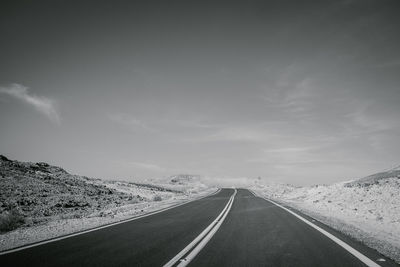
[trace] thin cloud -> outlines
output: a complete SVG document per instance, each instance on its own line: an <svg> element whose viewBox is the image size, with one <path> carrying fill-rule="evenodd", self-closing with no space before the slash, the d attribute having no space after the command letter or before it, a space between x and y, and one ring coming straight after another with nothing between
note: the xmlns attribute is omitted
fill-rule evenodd
<svg viewBox="0 0 400 267"><path fill-rule="evenodd" d="M380 63L373 65L372 66L372 67L377 68L384 68L399 67L400 65L400 59L394 59L396 60L392 60Z"/></svg>
<svg viewBox="0 0 400 267"><path fill-rule="evenodd" d="M152 131L152 130L147 124L142 121L127 114L121 113L115 113L111 114L108 114L108 118L112 121L119 124L129 128L134 131L138 129L140 129L148 131Z"/></svg>
<svg viewBox="0 0 400 267"><path fill-rule="evenodd" d="M315 119L316 116L313 110L318 102L315 101L320 95L316 79L305 74L303 68L297 64L293 63L276 75L276 79L267 85L267 89L262 97L265 101L270 109L277 111L293 119L300 119L303 121L309 121Z"/></svg>
<svg viewBox="0 0 400 267"><path fill-rule="evenodd" d="M37 111L44 115L54 123L59 124L61 121L60 116L55 107L55 100L42 96L38 96L29 94L28 90L29 88L19 84L13 84L8 87L0 87L0 93L6 94L15 98L30 106L34 107Z"/></svg>
<svg viewBox="0 0 400 267"><path fill-rule="evenodd" d="M267 136L262 132L257 130L244 128L225 128L213 135L209 136L210 140L231 141L243 141L256 142L263 141L267 140Z"/></svg>
<svg viewBox="0 0 400 267"><path fill-rule="evenodd" d="M270 148L263 149L262 153L259 157L253 158L246 160L247 162L252 163L260 163L272 165L276 166L278 165L285 166L300 165L327 161L329 159L321 158L320 152L323 146L311 145L313 146L296 146L284 147L286 146ZM274 143L279 143L278 141Z"/></svg>
<svg viewBox="0 0 400 267"><path fill-rule="evenodd" d="M162 172L166 170L166 169L162 167L152 163L140 162L131 162L131 165L135 165L133 166L144 169L158 172Z"/></svg>
<svg viewBox="0 0 400 267"><path fill-rule="evenodd" d="M373 106L369 102L360 107L354 112L345 116L352 119L353 125L363 129L367 132L377 132L391 129L396 125L395 121L391 121L389 117L380 117L375 114L367 112Z"/></svg>
<svg viewBox="0 0 400 267"><path fill-rule="evenodd" d="M189 138L189 141L198 142L264 142L270 138L270 135L261 130L253 128L247 127L223 127L213 132L213 133L197 137Z"/></svg>
<svg viewBox="0 0 400 267"><path fill-rule="evenodd" d="M315 149L315 147L311 146L309 147L288 147L278 148L270 149L266 149L263 151L270 153L297 153L302 152L309 151L313 149Z"/></svg>
<svg viewBox="0 0 400 267"><path fill-rule="evenodd" d="M217 124L209 123L199 120L194 119L190 120L183 120L173 119L175 120L167 119L169 120L164 120L163 123L166 124L174 125L180 127L186 128L203 129L216 129L220 128L224 126L223 124Z"/></svg>

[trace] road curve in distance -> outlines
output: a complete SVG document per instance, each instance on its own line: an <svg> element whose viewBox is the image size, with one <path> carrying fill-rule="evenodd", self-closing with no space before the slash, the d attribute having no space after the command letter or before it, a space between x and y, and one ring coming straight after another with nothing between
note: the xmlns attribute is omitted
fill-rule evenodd
<svg viewBox="0 0 400 267"><path fill-rule="evenodd" d="M362 262L340 246L321 233L283 209L264 199L255 196L249 191L245 189L239 189L232 207L223 225L210 241L188 266L216 266L220 267L245 266L334 266L340 267L351 266L365 266ZM344 241L351 242L352 246L371 258L375 260L383 257L379 253L359 243L354 247L355 242L349 239ZM382 266L399 266L389 259L385 258L386 262L376 262ZM342 234L336 232L335 236L346 239ZM335 231L330 229L331 233Z"/></svg>

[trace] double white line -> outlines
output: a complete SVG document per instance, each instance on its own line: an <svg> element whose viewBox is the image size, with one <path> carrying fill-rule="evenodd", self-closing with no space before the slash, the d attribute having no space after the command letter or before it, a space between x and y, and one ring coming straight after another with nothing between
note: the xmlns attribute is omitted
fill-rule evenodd
<svg viewBox="0 0 400 267"><path fill-rule="evenodd" d="M228 202L222 211L214 221L206 228L188 245L173 258L167 263L163 266L166 267L177 266L182 267L188 265L193 259L210 240L220 227L230 210L232 206L237 191L236 188L234 192Z"/></svg>

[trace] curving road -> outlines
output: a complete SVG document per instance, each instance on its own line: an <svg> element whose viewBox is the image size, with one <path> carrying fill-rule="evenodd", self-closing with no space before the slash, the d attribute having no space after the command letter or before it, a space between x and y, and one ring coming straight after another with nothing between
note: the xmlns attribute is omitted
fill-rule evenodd
<svg viewBox="0 0 400 267"><path fill-rule="evenodd" d="M219 193L157 214L76 236L0 256L0 266L162 266L168 262L209 226L219 215L220 228L216 228L203 247L197 247L198 253L191 262L179 261L174 265L203 266L366 266L360 260L327 237L283 209L264 199L255 196L248 190L238 189L235 196L233 189L222 189ZM392 261L384 257L375 251L317 222L313 223L331 233L374 261L382 257L385 261L376 263L382 266L398 266ZM233 201L229 201L232 195Z"/></svg>
<svg viewBox="0 0 400 267"><path fill-rule="evenodd" d="M233 192L233 189L225 189L215 195L199 200L156 214L136 220L69 238L35 247L13 253L0 256L0 266L118 266L161 266L171 258L192 240L218 216Z"/></svg>
<svg viewBox="0 0 400 267"><path fill-rule="evenodd" d="M231 211L223 226L191 263L190 266L315 266L365 266L362 262L331 240L286 211L266 200L255 196L247 190L239 189ZM324 228L354 247L372 259L383 258L378 253L320 224ZM382 266L399 266L387 259Z"/></svg>

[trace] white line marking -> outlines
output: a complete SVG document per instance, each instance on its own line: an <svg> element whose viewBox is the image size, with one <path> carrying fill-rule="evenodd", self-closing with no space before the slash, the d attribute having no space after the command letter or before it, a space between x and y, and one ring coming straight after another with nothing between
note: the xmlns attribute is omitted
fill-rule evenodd
<svg viewBox="0 0 400 267"><path fill-rule="evenodd" d="M102 229L120 224L125 223L149 216L169 210L189 203L206 198L207 197L212 196L220 192L221 190L220 188L217 190L209 194L189 201L178 204L158 210L141 215L126 219L116 222L97 227L66 235L47 240L41 241L28 245L23 246L8 250L0 252L0 256L3 255L15 252L34 247L65 239L83 234L84 234Z"/></svg>
<svg viewBox="0 0 400 267"><path fill-rule="evenodd" d="M326 236L346 250L365 264L370 267L380 267L380 265L379 265L358 251L346 243L325 230L314 224L296 213L277 203L264 197L260 196L259 197L264 199L269 202L283 209L296 217L312 227L320 232Z"/></svg>
<svg viewBox="0 0 400 267"><path fill-rule="evenodd" d="M213 236L220 226L229 212L237 192L235 188L235 192L232 195L227 203L224 208L214 221L206 228L190 243L166 264L162 267L170 267L175 265L179 260L180 262L177 266L185 266L190 263L190 262ZM195 246L196 246L192 251L187 257L182 259L183 256L191 250Z"/></svg>
<svg viewBox="0 0 400 267"><path fill-rule="evenodd" d="M223 216L219 221L218 223L208 234L190 253L190 254L185 257L178 265L178 267L184 267L188 265L197 255L206 245L208 243L218 230L222 224L229 212L232 206L234 200L234 196L235 196L237 192L235 188L235 192L231 202L230 202L229 206L227 210Z"/></svg>

